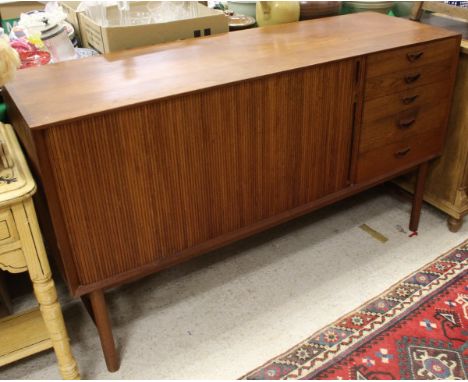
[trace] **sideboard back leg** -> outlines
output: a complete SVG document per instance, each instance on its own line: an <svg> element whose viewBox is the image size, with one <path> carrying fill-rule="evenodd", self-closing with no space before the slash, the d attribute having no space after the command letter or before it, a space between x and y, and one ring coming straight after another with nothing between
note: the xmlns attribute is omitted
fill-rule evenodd
<svg viewBox="0 0 468 382"><path fill-rule="evenodd" d="M418 228L420 217L424 191L424 187L428 170L428 162L424 162L419 166L418 171L416 185L414 194L413 199L411 215L410 220L409 229L414 232L418 230Z"/></svg>
<svg viewBox="0 0 468 382"><path fill-rule="evenodd" d="M110 372L116 372L119 368L119 358L116 349L112 332L112 328L109 315L106 304L104 294L102 290L98 290L90 293L89 298L93 314L92 315L98 331L107 367Z"/></svg>
<svg viewBox="0 0 468 382"><path fill-rule="evenodd" d="M95 324L96 324L94 313L91 303L89 295L82 295L81 298L83 304L88 313Z"/></svg>
<svg viewBox="0 0 468 382"><path fill-rule="evenodd" d="M464 218L462 217L458 219L451 216L448 216L447 222L449 230L454 233L459 231L463 224L463 222Z"/></svg>

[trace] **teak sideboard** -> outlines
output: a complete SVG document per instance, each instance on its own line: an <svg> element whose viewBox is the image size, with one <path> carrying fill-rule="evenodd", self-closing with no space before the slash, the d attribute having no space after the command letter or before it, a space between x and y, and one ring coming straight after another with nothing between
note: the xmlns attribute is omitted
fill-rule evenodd
<svg viewBox="0 0 468 382"><path fill-rule="evenodd" d="M6 100L10 119L27 152L45 194L59 250L59 259L72 295L83 297L96 322L109 371L119 366L103 290L136 279L312 211L415 169L419 173L410 222L411 231L417 229L428 162L442 152L459 51L460 36L450 31L374 13L363 13L248 30L144 48L21 71L16 80L6 87Z"/></svg>

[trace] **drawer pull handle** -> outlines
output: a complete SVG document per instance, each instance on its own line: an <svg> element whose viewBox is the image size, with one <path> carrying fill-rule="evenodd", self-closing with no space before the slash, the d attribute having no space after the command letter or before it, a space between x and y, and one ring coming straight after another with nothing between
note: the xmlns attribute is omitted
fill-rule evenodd
<svg viewBox="0 0 468 382"><path fill-rule="evenodd" d="M397 151L395 154L396 157L399 158L403 157L410 152L411 149L408 146L407 148Z"/></svg>
<svg viewBox="0 0 468 382"><path fill-rule="evenodd" d="M407 129L411 127L414 123L416 120L416 118L409 118L405 119L398 121L398 127L402 129Z"/></svg>
<svg viewBox="0 0 468 382"><path fill-rule="evenodd" d="M416 73L418 74L405 76L405 78L404 79L407 84L410 84L416 81L420 78L421 74L420 73Z"/></svg>
<svg viewBox="0 0 468 382"><path fill-rule="evenodd" d="M402 98L402 102L404 105L408 105L412 103L420 96L416 95L413 95L415 96L406 97Z"/></svg>
<svg viewBox="0 0 468 382"><path fill-rule="evenodd" d="M413 53L409 53L407 54L407 58L410 62L414 62L421 58L423 56L424 52L415 52Z"/></svg>

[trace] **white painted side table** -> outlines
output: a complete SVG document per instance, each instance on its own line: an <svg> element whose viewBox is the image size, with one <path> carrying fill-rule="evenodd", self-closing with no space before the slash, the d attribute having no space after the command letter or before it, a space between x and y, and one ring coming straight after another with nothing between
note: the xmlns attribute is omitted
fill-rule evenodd
<svg viewBox="0 0 468 382"><path fill-rule="evenodd" d="M11 125L0 124L0 269L13 273L28 272L32 281L35 295L39 304L38 308L13 316L0 319L0 366L10 363L30 355L53 347L57 358L61 375L65 379L80 379L76 362L71 352L69 341L51 272L38 223L32 199L36 187Z"/></svg>

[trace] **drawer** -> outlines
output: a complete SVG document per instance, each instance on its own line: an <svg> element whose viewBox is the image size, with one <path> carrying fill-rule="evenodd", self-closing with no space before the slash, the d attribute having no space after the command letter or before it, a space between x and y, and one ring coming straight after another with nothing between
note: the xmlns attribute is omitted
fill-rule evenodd
<svg viewBox="0 0 468 382"><path fill-rule="evenodd" d="M404 91L408 91L423 85L439 82L446 81L453 65L452 58L441 61L434 62L429 65L407 69L386 74L381 76L366 79L365 96L366 100Z"/></svg>
<svg viewBox="0 0 468 382"><path fill-rule="evenodd" d="M419 135L397 142L388 144L387 146L383 147L359 154L357 165L356 178L356 183L360 183L380 178L387 175L408 169L428 159L433 156L440 154L442 148L443 138L443 130L437 133L431 132Z"/></svg>
<svg viewBox="0 0 468 382"><path fill-rule="evenodd" d="M18 241L19 241L19 238L15 223L11 212L8 208L4 210L0 210L0 252L3 245Z"/></svg>
<svg viewBox="0 0 468 382"><path fill-rule="evenodd" d="M370 122L377 121L390 115L393 115L405 110L417 107L430 103L437 103L449 97L450 87L447 81L441 81L443 82L434 83L406 90L396 93L366 101L364 104L363 115L363 123L365 124Z"/></svg>
<svg viewBox="0 0 468 382"><path fill-rule="evenodd" d="M359 153L362 153L384 146L392 142L397 142L414 136L431 132L435 134L439 132L444 132L445 122L448 110L448 97L438 102L429 103L403 110L397 113L384 116L377 119L368 119L363 122L360 139Z"/></svg>
<svg viewBox="0 0 468 382"><path fill-rule="evenodd" d="M393 72L411 70L418 67L440 61L451 59L455 56L455 50L460 48L457 39L449 39L397 49L369 55L367 59L367 78L379 76Z"/></svg>

